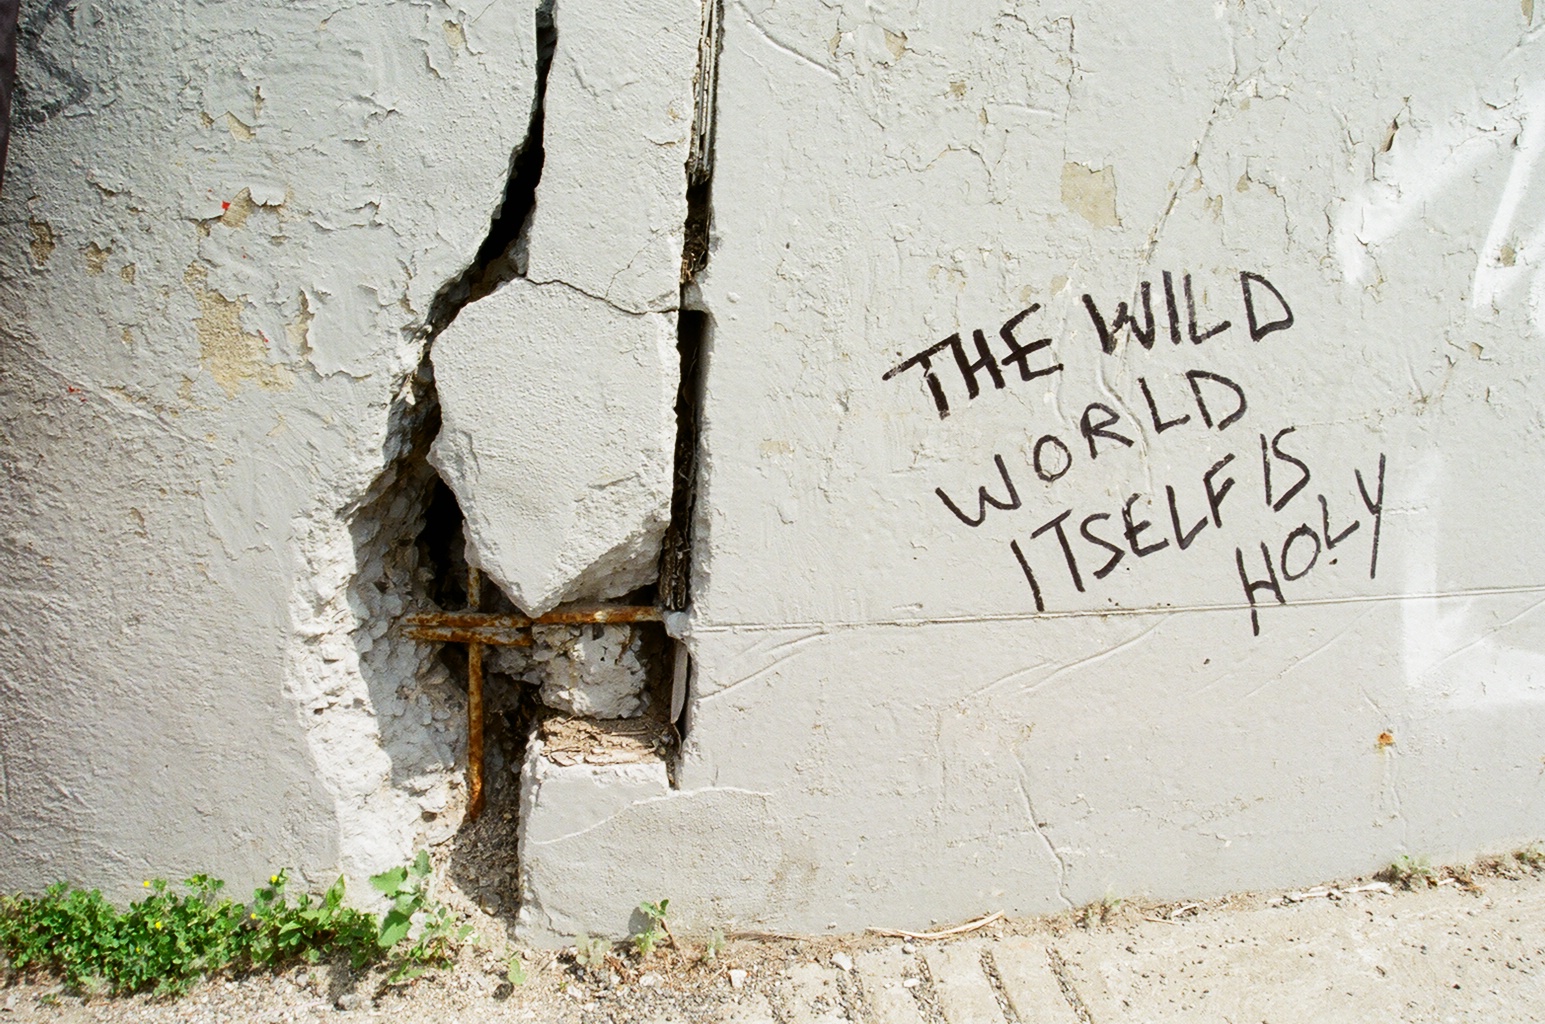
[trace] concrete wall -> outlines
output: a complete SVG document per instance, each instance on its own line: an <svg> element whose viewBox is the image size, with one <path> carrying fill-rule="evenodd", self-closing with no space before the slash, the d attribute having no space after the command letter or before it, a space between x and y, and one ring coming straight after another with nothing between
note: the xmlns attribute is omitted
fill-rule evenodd
<svg viewBox="0 0 1545 1024"><path fill-rule="evenodd" d="M434 463L466 511L468 552L518 609L649 592L661 544L690 525L692 604L668 624L692 659L677 750L545 697L580 718L535 720L521 770L520 925L534 939L622 931L639 900L669 897L683 927L858 928L1057 909L1112 893L1192 896L1369 870L1399 853L1457 855L1537 836L1545 819L1545 583L1530 490L1545 468L1535 380L1545 337L1544 32L1531 3L1106 5L684 3L552 4L553 50L539 61L535 10L440 4L186 3L174 12L123 2L36 5L28 14L19 133L0 211L7 523L1 872L13 887L69 876L120 888L149 873L212 870L241 883L279 863L358 876L457 830L463 738L458 681L392 623L437 592L419 546ZM711 185L694 199L685 170L715 79ZM582 661L569 635L500 671L553 690L552 645ZM682 373L700 431L683 464L672 403ZM574 729L613 730L631 753L589 759ZM529 221L489 225L521 181L535 189ZM690 225L711 214L705 270L697 266ZM701 64L704 15L723 37ZM696 504L671 499L686 464Z"/></svg>

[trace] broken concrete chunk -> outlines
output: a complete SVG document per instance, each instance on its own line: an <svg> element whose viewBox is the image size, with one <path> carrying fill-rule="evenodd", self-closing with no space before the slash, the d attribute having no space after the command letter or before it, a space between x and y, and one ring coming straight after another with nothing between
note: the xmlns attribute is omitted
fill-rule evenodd
<svg viewBox="0 0 1545 1024"><path fill-rule="evenodd" d="M694 110L693 91L702 8L699 0L559 0L554 12L557 40L545 95L544 165L530 230L528 274L533 281L562 281L631 310L666 310L676 307L686 206L685 164Z"/></svg>
<svg viewBox="0 0 1545 1024"><path fill-rule="evenodd" d="M533 729L522 768L520 834L522 862L529 844L537 844L583 831L637 801L664 796L670 791L665 761L651 751L625 760L594 765L566 757L549 758L552 745L541 729ZM558 738L558 746L563 747L563 738Z"/></svg>
<svg viewBox="0 0 1545 1024"><path fill-rule="evenodd" d="M645 711L646 669L641 657L642 638L637 629L617 626L558 626L533 628L533 638L538 646L535 658L542 663L541 699L546 706L580 716L612 719L637 717Z"/></svg>
<svg viewBox="0 0 1545 1024"><path fill-rule="evenodd" d="M429 458L456 495L466 518L468 560L488 573L526 614L538 615L567 600L615 598L653 581L669 511L675 430L674 403L678 374L674 313L631 314L560 284L540 286L518 278L488 297L467 306L437 340L432 355L443 420Z"/></svg>

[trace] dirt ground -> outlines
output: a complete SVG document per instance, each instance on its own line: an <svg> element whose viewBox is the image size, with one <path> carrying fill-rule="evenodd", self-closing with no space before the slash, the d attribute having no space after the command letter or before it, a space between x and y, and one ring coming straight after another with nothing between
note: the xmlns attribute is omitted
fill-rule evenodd
<svg viewBox="0 0 1545 1024"><path fill-rule="evenodd" d="M1068 998L1082 1008L1070 1020L1309 1020L1545 1020L1545 867L1540 858L1509 856L1395 880L1352 879L1307 890L1237 894L1213 901L1172 904L1109 900L1050 917L992 922L940 940L873 934L834 937L732 936L710 954L701 936L664 944L644 960L620 948L600 965L580 966L573 950L533 950L508 941L495 918L474 918L480 934L461 949L457 965L402 985L390 985L377 973L355 974L342 965L296 967L277 975L210 979L179 1000L81 998L44 979L14 979L0 994L0 1021L191 1023L349 1021L370 1018L456 1022L540 1021L561 1024L660 1022L878 1020L865 988L902 980L860 976L853 965L866 951L892 948L921 962L924 946L972 943L987 960L995 944L1018 935L1045 945L1079 991ZM799 964L814 964L840 981L841 998L818 1013L799 1005L787 982ZM922 1019L959 1024L927 993L916 993ZM1254 1012L1275 996L1287 1001L1268 1018Z"/></svg>

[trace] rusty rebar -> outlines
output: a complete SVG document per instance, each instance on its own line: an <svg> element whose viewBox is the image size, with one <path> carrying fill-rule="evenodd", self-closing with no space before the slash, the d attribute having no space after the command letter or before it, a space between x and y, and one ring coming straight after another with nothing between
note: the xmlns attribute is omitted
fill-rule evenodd
<svg viewBox="0 0 1545 1024"><path fill-rule="evenodd" d="M467 821L475 821L484 807L484 771L483 641L468 642L468 742L467 746L468 766L468 792ZM481 571L475 567L468 567L467 594L469 610L476 613L481 606Z"/></svg>
<svg viewBox="0 0 1545 1024"><path fill-rule="evenodd" d="M484 806L484 679L483 664L484 646L532 646L533 640L530 631L533 626L558 625L619 624L663 621L663 610L653 606L627 605L570 605L533 617L511 614L482 613L482 578L480 569L469 567L467 577L467 611L419 613L402 617L403 634L419 641L466 644L468 673L467 821L476 820Z"/></svg>

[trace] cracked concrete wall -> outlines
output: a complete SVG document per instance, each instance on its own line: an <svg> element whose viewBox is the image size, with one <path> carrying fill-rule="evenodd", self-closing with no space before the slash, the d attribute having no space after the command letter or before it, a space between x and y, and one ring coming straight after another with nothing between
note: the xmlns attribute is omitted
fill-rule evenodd
<svg viewBox="0 0 1545 1024"><path fill-rule="evenodd" d="M1055 909L1112 894L1194 896L1371 869L1401 852L1442 857L1534 837L1545 809L1545 595L1530 489L1545 468L1534 382L1545 328L1542 33L1531 4L1220 5L735 3L723 5L707 270L684 293L707 317L690 612L671 621L693 657L684 746L669 764L659 721L628 717L621 761L586 762L596 722L537 722L523 768L520 927L533 939L624 932L640 899L670 898L679 925L825 931ZM415 540L429 491L428 322L487 238L538 96L535 12L453 4L188 2L173 17L139 0L54 0L28 8L16 139L0 217L6 501L0 869L15 887L72 877L124 892L146 875L212 870L240 886L286 862L317 883L341 868L355 879L449 835L460 821L461 697L428 648L397 639L391 622L428 590ZM700 4L558 0L535 208L503 285L462 308L430 352L443 418L432 458L466 508L471 558L528 612L648 585L670 513L687 159ZM604 643L543 680L578 712L630 714L641 671ZM541 676L523 654L501 670Z"/></svg>
<svg viewBox="0 0 1545 1024"><path fill-rule="evenodd" d="M1375 869L1399 854L1457 856L1536 837L1545 814L1545 586L1530 489L1545 469L1538 398L1545 324L1545 191L1539 179L1545 29L1513 0L1477 5L1188 4L779 4L727 2L719 74L711 259L698 285L710 318L690 624L694 684L675 788L572 815L540 850L541 904L562 911L525 921L534 936L623 931L638 899L669 896L682 925L809 930L926 926L992 910L1039 912L1118 895L1199 896Z"/></svg>
<svg viewBox="0 0 1545 1024"><path fill-rule="evenodd" d="M0 332L6 478L0 740L0 869L8 887L35 887L67 877L126 893L144 877L214 871L239 888L285 863L320 885L342 869L356 881L455 829L460 817L461 696L427 649L392 639L391 623L422 588L414 547L427 478L412 449L425 323L437 291L470 262L485 236L530 115L535 70L534 12L455 3L188 2L172 8L133 0L26 4L13 152L0 205Z"/></svg>

